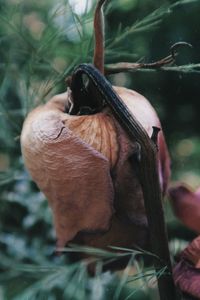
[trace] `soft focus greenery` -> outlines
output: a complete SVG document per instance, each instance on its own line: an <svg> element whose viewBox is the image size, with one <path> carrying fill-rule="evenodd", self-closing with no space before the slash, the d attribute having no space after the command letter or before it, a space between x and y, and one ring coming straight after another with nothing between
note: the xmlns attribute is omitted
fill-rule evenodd
<svg viewBox="0 0 200 300"><path fill-rule="evenodd" d="M41 299L93 299L97 300L110 299L157 299L157 292L155 288L155 273L152 268L144 266L142 257L146 257L146 252L139 253L139 262L133 259L138 253L123 249L122 254L130 256L129 263L124 271L116 273L102 273L102 267L111 259L117 260L119 256L115 256L109 251L100 253L96 250L98 257L95 277L90 279L87 270L87 261L72 264L66 255L60 257L54 256L55 234L52 228L51 213L43 194L39 191L25 170L20 149L20 134L24 118L31 109L51 96L66 89L65 79L77 64L84 62L92 62L93 48L93 28L92 17L96 1L48 0L43 1L23 0L0 0L0 299L16 299L20 300ZM200 147L199 124L200 68L198 64L200 60L200 28L199 24L200 0L165 1L145 0L110 0L106 6L106 64L122 61L140 61L150 62L168 55L170 47L173 43L184 40L192 44L194 49L181 49L175 66L158 70L142 70L128 74L118 74L110 78L114 84L126 86L136 90L147 97L157 110L162 122L172 159L172 181L182 181L195 188L200 185ZM173 216L168 204L166 214L170 232L172 255L185 246L185 242L192 238L193 234L187 231ZM91 249L82 249L71 246L72 251L91 251ZM184 65L183 69L177 66ZM160 269L160 274L165 271Z"/></svg>

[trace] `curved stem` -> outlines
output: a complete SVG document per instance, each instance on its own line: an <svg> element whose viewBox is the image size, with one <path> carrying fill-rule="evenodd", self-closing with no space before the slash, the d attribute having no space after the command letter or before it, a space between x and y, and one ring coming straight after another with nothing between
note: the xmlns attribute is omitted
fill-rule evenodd
<svg viewBox="0 0 200 300"><path fill-rule="evenodd" d="M148 220L152 249L152 251L158 259L155 258L154 265L157 272L163 269L169 271L163 273L162 276L158 276L158 284L160 295L160 299L165 300L180 299L175 287L172 275L172 270L168 246L168 242L161 199L162 197L160 187L158 169L158 160L157 156L158 150L156 144L157 136L159 128L153 128L154 132L151 140L143 127L129 110L125 104L114 90L108 80L96 69L92 65L82 64L77 67L72 76L72 82L71 86L73 97L79 99L84 100L82 75L86 75L92 82L103 99L104 99L118 121L125 130L132 140L139 143L141 147L141 155L139 176L143 192L145 207Z"/></svg>
<svg viewBox="0 0 200 300"><path fill-rule="evenodd" d="M95 67L103 74L104 74L104 17L102 9L103 5L106 1L107 0L99 0L96 7L94 18L94 26L95 42L94 57L93 62Z"/></svg>
<svg viewBox="0 0 200 300"><path fill-rule="evenodd" d="M189 43L182 41L180 42L178 42L172 45L171 48L170 47L172 57L175 59L177 53L177 49L183 47L184 45L184 47L186 46L192 48L194 47Z"/></svg>

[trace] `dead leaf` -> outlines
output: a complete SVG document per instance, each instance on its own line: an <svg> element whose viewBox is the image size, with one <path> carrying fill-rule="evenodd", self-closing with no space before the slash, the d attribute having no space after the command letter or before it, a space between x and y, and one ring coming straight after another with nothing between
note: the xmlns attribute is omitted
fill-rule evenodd
<svg viewBox="0 0 200 300"><path fill-rule="evenodd" d="M185 185L181 184L177 186L169 189L169 193L173 210L176 216L189 228L200 234L200 194L198 189L195 193L190 188Z"/></svg>
<svg viewBox="0 0 200 300"><path fill-rule="evenodd" d="M179 262L174 268L173 272L175 283L180 289L181 291L199 299L200 299L200 236L199 236L181 253Z"/></svg>

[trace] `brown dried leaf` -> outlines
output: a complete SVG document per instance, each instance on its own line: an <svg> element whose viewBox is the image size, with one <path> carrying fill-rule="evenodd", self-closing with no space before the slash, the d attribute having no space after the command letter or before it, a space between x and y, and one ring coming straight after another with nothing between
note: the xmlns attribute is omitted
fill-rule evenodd
<svg viewBox="0 0 200 300"><path fill-rule="evenodd" d="M181 184L177 186L169 189L169 194L171 199L171 203L175 214L187 227L193 230L198 233L200 233L200 194L198 189L196 192L191 191L189 188L184 185Z"/></svg>
<svg viewBox="0 0 200 300"><path fill-rule="evenodd" d="M24 125L21 138L22 150L26 165L33 178L47 197L52 208L56 232L58 240L58 246L63 247L68 241L73 239L78 232L83 231L91 232L98 231L105 231L109 229L111 217L113 213L113 186L110 174L110 165L108 159L78 137L67 127L62 119L64 113L58 110L55 105L51 110L51 103L34 110L28 117Z"/></svg>
<svg viewBox="0 0 200 300"><path fill-rule="evenodd" d="M185 250L181 253L181 257L186 260L190 261L196 268L200 268L199 263L200 265L200 236L199 236L193 240Z"/></svg>
<svg viewBox="0 0 200 300"><path fill-rule="evenodd" d="M186 293L197 298L198 299L200 299L200 236L199 236L182 252L180 257L181 257L180 261L174 268L173 272L175 283L180 289L181 291Z"/></svg>

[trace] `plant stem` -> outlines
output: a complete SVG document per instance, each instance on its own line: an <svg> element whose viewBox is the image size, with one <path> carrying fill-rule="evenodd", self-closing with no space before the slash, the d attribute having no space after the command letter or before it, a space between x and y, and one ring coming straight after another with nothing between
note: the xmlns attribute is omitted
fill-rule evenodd
<svg viewBox="0 0 200 300"><path fill-rule="evenodd" d="M106 0L99 0L96 7L94 18L94 25L95 41L94 58L93 62L95 67L103 74L104 74L104 15L102 10L103 4L104 4Z"/></svg>
<svg viewBox="0 0 200 300"><path fill-rule="evenodd" d="M140 180L143 191L146 213L148 221L151 243L151 248L156 257L154 260L154 264L156 272L167 267L167 272L157 278L159 291L161 300L176 300L180 299L175 287L172 274L172 270L168 245L168 241L165 224L162 203L162 197L160 187L158 171L157 147L155 139L156 135L155 131L153 135L154 141L151 140L143 127L135 118L124 103L113 89L111 85L101 73L91 65L81 64L74 72L72 78L71 87L73 98L82 101L84 96L81 91L84 89L82 78L83 75L87 75L89 79L94 85L101 96L106 102L111 109L116 118L132 139L140 144L141 148L141 159L139 163L140 171ZM158 127L153 130L158 132Z"/></svg>

